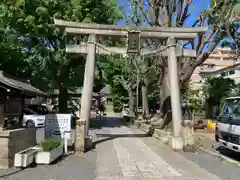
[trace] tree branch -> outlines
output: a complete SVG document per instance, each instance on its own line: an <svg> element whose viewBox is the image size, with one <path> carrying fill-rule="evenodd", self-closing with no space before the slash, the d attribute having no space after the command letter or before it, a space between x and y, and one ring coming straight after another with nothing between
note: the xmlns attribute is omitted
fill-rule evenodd
<svg viewBox="0 0 240 180"><path fill-rule="evenodd" d="M181 78L180 78L183 83L187 81L191 76L196 67L200 65L208 58L211 53L216 47L218 45L220 38L221 40L223 36L221 33L219 36L210 43L208 50L204 53L200 54L197 58L195 63L191 66L185 67L185 69L182 69L182 72L184 72L184 76L183 74ZM218 33L217 31L216 33Z"/></svg>
<svg viewBox="0 0 240 180"><path fill-rule="evenodd" d="M178 9L177 7L178 11L177 9L177 15L176 22L179 22L181 18L182 15L183 5L184 0L178 0L178 7L177 5Z"/></svg>
<svg viewBox="0 0 240 180"><path fill-rule="evenodd" d="M180 17L180 21L176 22L177 26L183 26L185 21L188 17L189 16L188 11L190 3L187 3L185 7L181 18Z"/></svg>
<svg viewBox="0 0 240 180"><path fill-rule="evenodd" d="M115 80L121 84L124 88L124 89L128 90L129 88L127 81L126 81L122 75L118 75L120 76L115 76Z"/></svg>
<svg viewBox="0 0 240 180"><path fill-rule="evenodd" d="M149 25L152 26L153 26L153 24L149 18L147 12L144 7L144 1L140 0L139 1L135 0L136 5L137 5L144 17L144 18Z"/></svg>
<svg viewBox="0 0 240 180"><path fill-rule="evenodd" d="M207 42L208 43L209 42L212 37L213 37L214 33L216 33L216 37L218 32L214 31L217 29L213 28L206 37L201 39L202 40L198 42L200 43L198 44L196 49L197 53L197 56L199 56L202 52Z"/></svg>

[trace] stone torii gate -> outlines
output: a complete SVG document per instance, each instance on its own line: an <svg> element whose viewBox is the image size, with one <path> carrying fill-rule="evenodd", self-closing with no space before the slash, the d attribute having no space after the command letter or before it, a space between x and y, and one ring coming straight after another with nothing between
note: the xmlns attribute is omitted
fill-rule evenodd
<svg viewBox="0 0 240 180"><path fill-rule="evenodd" d="M85 132L82 139L78 139L81 138L76 136L77 150L83 151L91 147L91 139L88 132L91 108L91 103L94 79L95 63L95 59L96 53L110 55L112 51L118 54L124 54L135 49L129 49L137 45L132 42L128 48L111 47L97 48L97 36L109 36L126 37L128 38L136 36L136 32L139 37L138 44L141 37L142 38L150 38L167 40L167 46L160 48L166 48L166 50L158 54L160 55L168 57L168 61L169 77L171 93L172 114L173 120L173 136L171 143L173 149L178 150L183 148L183 143L181 135L181 124L182 116L180 100L179 78L177 60L177 56L196 57L196 52L193 50L185 49L181 50L176 48L176 44L177 40L191 40L197 37L198 35L207 32L207 27L201 28L157 27L150 27L145 28L141 27L133 27L112 25L90 24L72 22L55 19L55 23L58 27L63 28L67 34L79 36L89 35L88 43L80 45L67 45L66 51L70 53L83 53L87 54L87 58L85 67L84 82L81 101L81 106L80 119L77 124L78 124L80 130L82 126ZM156 54L156 50L142 49L138 52L142 55L152 56Z"/></svg>

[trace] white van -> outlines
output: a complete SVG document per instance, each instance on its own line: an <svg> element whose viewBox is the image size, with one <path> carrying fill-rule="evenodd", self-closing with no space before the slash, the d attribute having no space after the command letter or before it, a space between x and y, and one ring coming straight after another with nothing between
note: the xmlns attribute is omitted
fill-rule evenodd
<svg viewBox="0 0 240 180"><path fill-rule="evenodd" d="M221 144L223 146L231 150L238 152L240 152L240 96L238 97L231 97L226 99L224 103L221 111L217 119L218 120L217 122L215 134L215 140Z"/></svg>

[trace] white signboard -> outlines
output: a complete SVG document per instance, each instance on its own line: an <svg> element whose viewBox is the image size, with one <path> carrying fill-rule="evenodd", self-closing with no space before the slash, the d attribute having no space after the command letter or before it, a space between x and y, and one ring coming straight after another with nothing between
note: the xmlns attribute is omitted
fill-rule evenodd
<svg viewBox="0 0 240 180"><path fill-rule="evenodd" d="M47 137L51 136L55 134L56 136L57 134L61 135L62 140L64 138L64 134L69 134L71 131L71 114L47 114L45 117L45 129L46 135Z"/></svg>

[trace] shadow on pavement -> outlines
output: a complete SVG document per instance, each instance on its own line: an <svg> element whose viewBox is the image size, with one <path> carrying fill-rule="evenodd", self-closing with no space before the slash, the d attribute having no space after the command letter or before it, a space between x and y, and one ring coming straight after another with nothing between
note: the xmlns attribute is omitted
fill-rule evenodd
<svg viewBox="0 0 240 180"><path fill-rule="evenodd" d="M105 116L100 119L95 118L91 119L90 124L90 128L93 129L100 129L104 127L119 127L123 125L122 118L118 117L111 117Z"/></svg>
<svg viewBox="0 0 240 180"><path fill-rule="evenodd" d="M240 153L233 151L230 150L222 146L220 146L216 148L217 151L223 155L228 157L236 161L239 161L240 163Z"/></svg>
<svg viewBox="0 0 240 180"><path fill-rule="evenodd" d="M106 137L106 138L98 140L94 142L95 145L100 143L104 142L118 138L127 138L125 137L130 138L134 138L138 137L139 138L150 137L146 134L95 134L99 137Z"/></svg>
<svg viewBox="0 0 240 180"><path fill-rule="evenodd" d="M235 152L228 149L221 145L217 142L215 140L212 136L214 136L214 134L212 135L208 133L205 134L201 133L196 136L196 140L201 146L202 148L214 153L219 153L221 155L226 156L226 157L240 162L240 153ZM208 136L205 135L208 134Z"/></svg>
<svg viewBox="0 0 240 180"><path fill-rule="evenodd" d="M13 175L23 170L24 170L24 168L20 168L18 169L17 169L11 172L5 173L7 174L0 175L0 178L5 178L9 176Z"/></svg>
<svg viewBox="0 0 240 180"><path fill-rule="evenodd" d="M90 123L90 127L91 129L95 129L110 128L114 128L124 126L127 124L125 123L124 123L121 117L112 117L106 116L101 119L91 119ZM101 143L118 138L124 138L128 137L129 138L144 137L148 137L148 135L146 134L113 134L101 133L96 133L97 139L94 143L93 141L94 146L100 143Z"/></svg>

